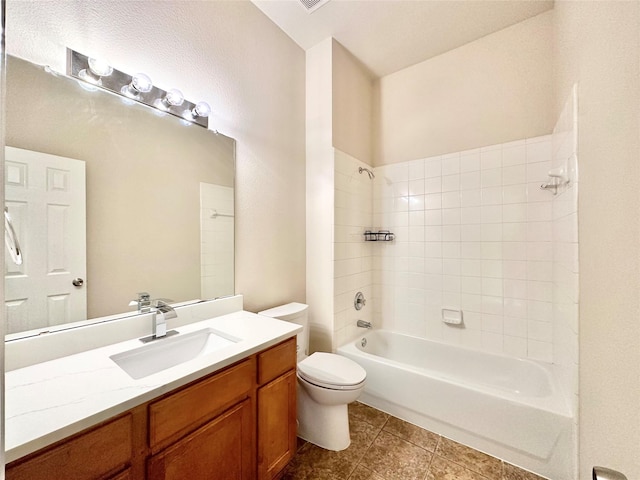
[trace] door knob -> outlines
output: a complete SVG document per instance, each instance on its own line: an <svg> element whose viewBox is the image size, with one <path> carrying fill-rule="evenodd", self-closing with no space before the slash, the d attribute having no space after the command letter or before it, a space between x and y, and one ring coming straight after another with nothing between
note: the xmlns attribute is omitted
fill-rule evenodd
<svg viewBox="0 0 640 480"><path fill-rule="evenodd" d="M593 480L627 480L626 476L619 472L605 467L595 466L592 471L592 476Z"/></svg>
<svg viewBox="0 0 640 480"><path fill-rule="evenodd" d="M85 281L81 278L76 278L72 280L72 284L76 287L80 287L83 286L84 282Z"/></svg>

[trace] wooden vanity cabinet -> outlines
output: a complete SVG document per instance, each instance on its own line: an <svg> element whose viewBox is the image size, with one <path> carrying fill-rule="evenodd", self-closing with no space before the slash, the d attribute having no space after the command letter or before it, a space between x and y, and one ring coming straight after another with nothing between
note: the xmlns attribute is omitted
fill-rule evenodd
<svg viewBox="0 0 640 480"><path fill-rule="evenodd" d="M297 386L296 371L296 343L295 337L259 354L258 359L258 390L257 394L258 414L258 480L270 480L276 477L285 467L295 454L297 444L296 401L296 390Z"/></svg>
<svg viewBox="0 0 640 480"><path fill-rule="evenodd" d="M296 345L294 337L224 369L155 399L109 420L7 465L6 480L173 480L186 479L247 480L276 478L296 452Z"/></svg>

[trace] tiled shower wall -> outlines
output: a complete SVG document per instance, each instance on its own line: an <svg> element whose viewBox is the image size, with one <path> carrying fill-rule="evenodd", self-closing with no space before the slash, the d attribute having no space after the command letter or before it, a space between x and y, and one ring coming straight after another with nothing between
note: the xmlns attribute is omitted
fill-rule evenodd
<svg viewBox="0 0 640 480"><path fill-rule="evenodd" d="M374 322L378 326L413 335L471 347L549 362L553 361L553 196L540 188L552 166L552 135L535 138L375 168L373 222L376 228L389 229L397 235L393 243L371 245L374 251ZM442 306L463 309L464 320L463 326L446 325L441 320Z"/></svg>
<svg viewBox="0 0 640 480"><path fill-rule="evenodd" d="M233 295L234 289L234 188L200 182L201 252L201 292L202 298L213 298L226 295Z"/></svg>
<svg viewBox="0 0 640 480"><path fill-rule="evenodd" d="M372 293L373 273L373 257L374 251L370 242L364 242L364 231L372 225L372 201L374 181L364 172L358 173L359 167L372 169L370 166L342 152L335 150L334 219L334 304L333 345L334 349L356 336L358 331L356 324L358 319L373 321ZM354 310L354 297L359 290L364 294L367 304L359 311Z"/></svg>

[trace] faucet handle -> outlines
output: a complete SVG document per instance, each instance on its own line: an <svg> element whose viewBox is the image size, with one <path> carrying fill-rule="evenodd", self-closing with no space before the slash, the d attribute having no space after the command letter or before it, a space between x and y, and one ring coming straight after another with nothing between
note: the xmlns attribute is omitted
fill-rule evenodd
<svg viewBox="0 0 640 480"><path fill-rule="evenodd" d="M151 302L150 298L150 294L146 292L137 292L138 298L129 302L129 306L137 306L140 313L148 313L150 310Z"/></svg>

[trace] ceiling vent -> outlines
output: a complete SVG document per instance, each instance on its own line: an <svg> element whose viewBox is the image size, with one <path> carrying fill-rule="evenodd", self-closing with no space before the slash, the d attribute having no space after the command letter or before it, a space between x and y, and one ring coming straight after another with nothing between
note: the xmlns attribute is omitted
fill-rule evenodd
<svg viewBox="0 0 640 480"><path fill-rule="evenodd" d="M300 0L301 5L304 7L307 12L308 13L312 13L330 1L331 0Z"/></svg>

